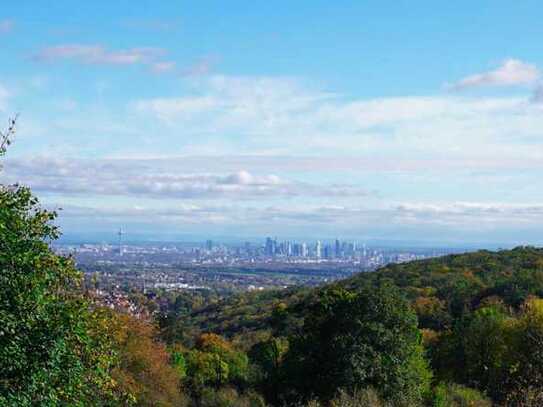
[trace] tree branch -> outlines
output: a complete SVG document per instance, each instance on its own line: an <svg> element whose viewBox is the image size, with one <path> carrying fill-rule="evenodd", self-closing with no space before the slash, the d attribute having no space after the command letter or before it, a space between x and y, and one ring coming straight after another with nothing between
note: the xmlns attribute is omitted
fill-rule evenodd
<svg viewBox="0 0 543 407"><path fill-rule="evenodd" d="M0 156L4 155L7 150L8 146L12 143L15 133L16 129L16 124L18 117L18 113L15 117L8 119L8 128L4 132L0 131Z"/></svg>

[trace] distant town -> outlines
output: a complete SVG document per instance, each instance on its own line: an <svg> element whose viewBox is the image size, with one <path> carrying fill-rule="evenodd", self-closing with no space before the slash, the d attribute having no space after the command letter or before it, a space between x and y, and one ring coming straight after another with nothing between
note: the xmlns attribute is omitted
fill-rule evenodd
<svg viewBox="0 0 543 407"><path fill-rule="evenodd" d="M338 239L327 241L318 240L309 242L285 240L269 237L263 238L261 242L224 243L207 240L200 243L131 243L123 241L123 234L119 231L117 244L101 243L62 244L55 247L58 253L73 256L79 268L84 271L88 284L92 284L94 289L110 293L118 291L124 292L133 291L150 292L158 290L216 290L224 292L251 290L261 290L269 288L281 289L296 285L313 286L347 277L358 272L370 271L390 263L399 263L466 251L461 249L427 248L400 249L369 246L365 243Z"/></svg>

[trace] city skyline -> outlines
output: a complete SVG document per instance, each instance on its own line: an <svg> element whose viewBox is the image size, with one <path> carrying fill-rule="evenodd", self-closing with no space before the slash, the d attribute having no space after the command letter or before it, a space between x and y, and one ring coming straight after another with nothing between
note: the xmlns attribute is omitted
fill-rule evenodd
<svg viewBox="0 0 543 407"><path fill-rule="evenodd" d="M392 8L377 1L330 3L325 1L264 4L205 1L182 6L175 2L107 2L103 0L75 6L69 2L6 4L0 13L0 36L4 57L0 69L0 121L20 112L17 136L3 163L2 181L28 184L48 208L62 208L58 221L67 236L107 236L122 227L129 236L147 236L158 239L178 236L239 238L265 235L334 237L421 242L432 245L465 244L543 244L543 193L538 184L543 172L543 107L540 4L530 0L512 8L506 1L458 2L437 8L430 2L396 2Z"/></svg>

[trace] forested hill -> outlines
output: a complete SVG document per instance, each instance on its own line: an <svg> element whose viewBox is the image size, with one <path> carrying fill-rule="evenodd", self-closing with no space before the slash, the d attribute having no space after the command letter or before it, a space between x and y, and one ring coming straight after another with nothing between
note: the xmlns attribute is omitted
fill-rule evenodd
<svg viewBox="0 0 543 407"><path fill-rule="evenodd" d="M160 321L164 340L181 342L190 347L193 339L210 332L224 336L238 349L247 353L252 361L266 371L261 389L268 400L274 400L272 395L280 393L282 398L315 396L321 400L329 400L340 389L356 390L357 386L376 387L381 396L395 405L488 406L482 395L489 396L495 405L514 406L543 406L543 249L520 247L496 252L483 251L386 266L374 272L361 273L345 280L317 288L303 288L242 294L196 306L183 293L175 299L174 309ZM403 383L414 392L409 400L393 401L396 394L407 394L398 383ZM393 393L385 393L393 376L395 381ZM391 362L403 360L398 366ZM404 371L401 366L408 366L410 370ZM406 358L412 353L416 359Z"/></svg>
<svg viewBox="0 0 543 407"><path fill-rule="evenodd" d="M368 285L376 285L387 281L399 287L403 295L410 301L418 316L420 327L437 330L449 328L454 320L464 314L478 308L482 304L498 303L517 308L531 295L543 297L543 248L519 247L512 250L492 251L483 250L471 253L450 255L442 257L386 266L374 272L360 273L335 285L355 290ZM300 288L281 291L254 292L233 296L184 314L183 318L185 327L191 330L212 331L234 339L240 335L253 335L257 336L277 325L277 320L287 307L290 312L290 324L303 315L304 303L312 301L312 294L327 287L314 289Z"/></svg>
<svg viewBox="0 0 543 407"><path fill-rule="evenodd" d="M452 320L485 304L498 303L517 308L531 295L543 297L543 249L531 247L519 247L512 250L504 250L496 252L482 251L387 266L373 273L360 274L341 283L348 287L353 288L386 280L393 282L412 303L419 317L420 326L424 328L444 328L449 326Z"/></svg>

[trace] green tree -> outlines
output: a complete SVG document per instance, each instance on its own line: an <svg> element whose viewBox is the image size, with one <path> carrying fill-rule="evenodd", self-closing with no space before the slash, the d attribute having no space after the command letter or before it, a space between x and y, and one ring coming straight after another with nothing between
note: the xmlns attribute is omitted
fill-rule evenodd
<svg viewBox="0 0 543 407"><path fill-rule="evenodd" d="M0 185L0 406L69 405L78 406L127 404L130 399L119 392L110 374L117 361L116 355L111 351L109 339L103 328L104 320L99 313L94 312L79 290L82 275L75 269L72 259L55 255L48 244L59 237L59 229L52 224L57 214L43 209L27 187ZM0 156L4 155L13 138L16 119L11 119L6 132L0 132Z"/></svg>
<svg viewBox="0 0 543 407"><path fill-rule="evenodd" d="M434 390L434 394L433 407L491 407L492 405L491 401L486 397L476 390L455 384L451 384L439 383Z"/></svg>
<svg viewBox="0 0 543 407"><path fill-rule="evenodd" d="M417 327L417 317L394 286L382 285L372 289L364 288L357 293L338 288L325 290L305 317L305 322L301 333L290 339L291 346L285 362L286 373L293 385L285 398L290 399L300 398L306 400L316 397L322 401L332 400L340 388L351 394L358 389L372 387L385 399L399 405L415 405L421 402L429 387L430 374L423 356L420 333Z"/></svg>
<svg viewBox="0 0 543 407"><path fill-rule="evenodd" d="M52 223L56 215L41 208L37 199L33 196L28 188L0 186L0 404L13 406L66 404L73 405L94 405L111 402L115 388L108 373L115 362L114 356L101 341L103 338L95 328L101 323L93 314L87 301L83 299L78 288L81 276L70 259L56 255L48 245L59 236L59 230Z"/></svg>
<svg viewBox="0 0 543 407"><path fill-rule="evenodd" d="M507 356L510 351L508 327L510 319L499 306L489 306L478 310L466 318L466 322L459 324L456 330L457 342L461 344L462 350L456 361L457 376L460 380L468 385L482 390L489 394L496 396L503 390L505 378L508 374L507 367Z"/></svg>
<svg viewBox="0 0 543 407"><path fill-rule="evenodd" d="M506 384L509 389L507 397L508 405L539 406L543 405L543 299L535 298L529 298L522 308L522 314L513 328L513 338L510 355L509 380Z"/></svg>
<svg viewBox="0 0 543 407"><path fill-rule="evenodd" d="M272 404L277 404L279 401L277 397L280 393L282 384L281 367L285 356L288 350L288 340L285 338L277 338L273 337L265 341L255 344L249 352L249 357L256 367L256 380L263 393Z"/></svg>
<svg viewBox="0 0 543 407"><path fill-rule="evenodd" d="M196 342L196 348L186 353L185 357L186 363L186 381L190 390L196 399L200 399L206 386L210 386L216 388L230 384L234 385L238 387L243 387L246 383L249 370L248 359L246 354L233 348L231 344L223 338L218 335L208 333L200 335Z"/></svg>

